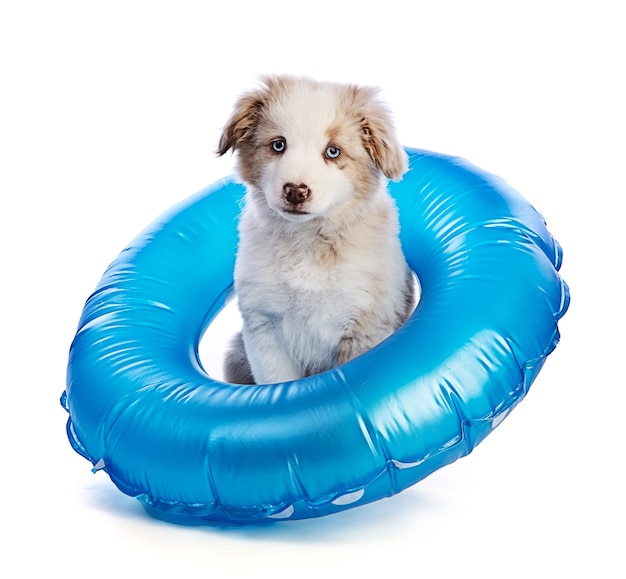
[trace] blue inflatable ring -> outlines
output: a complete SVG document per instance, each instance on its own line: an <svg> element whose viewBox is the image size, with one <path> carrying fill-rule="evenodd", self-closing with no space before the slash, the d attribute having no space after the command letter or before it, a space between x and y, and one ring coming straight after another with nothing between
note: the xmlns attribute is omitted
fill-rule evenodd
<svg viewBox="0 0 626 579"><path fill-rule="evenodd" d="M207 376L198 357L198 344L207 326L223 307L230 293L243 188L230 180L221 181L169 210L132 242L110 266L84 308L70 353L63 404L70 414L67 431L72 447L108 475L121 491L139 499L150 514L177 523L255 523L325 515L398 493L441 467L469 453L522 400L559 337L557 322L568 308L569 290L558 274L562 253L539 214L504 182L460 159L409 148L410 170L400 183L389 186L399 208L402 240L407 260L419 279L422 297L411 319L386 341L353 361L325 373L291 383L245 386L224 383Z"/></svg>

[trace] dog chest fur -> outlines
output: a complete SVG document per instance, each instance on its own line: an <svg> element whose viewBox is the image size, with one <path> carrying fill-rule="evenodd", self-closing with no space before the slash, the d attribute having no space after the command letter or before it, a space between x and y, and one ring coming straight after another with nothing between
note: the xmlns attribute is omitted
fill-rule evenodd
<svg viewBox="0 0 626 579"><path fill-rule="evenodd" d="M366 313L376 308L380 324L368 329L369 339L375 344L389 335L402 313L397 309L406 307L405 287L396 281L405 279L405 266L397 234L398 227L395 209L385 190L381 189L372 209L346 231L325 232L315 221L302 224L282 223L263 223L252 206L247 207L241 218L240 243L235 270L236 288L248 343L253 343L258 335L267 341L270 334L272 341L294 361L298 375L307 375L330 368L335 364L339 343L352 324Z"/></svg>

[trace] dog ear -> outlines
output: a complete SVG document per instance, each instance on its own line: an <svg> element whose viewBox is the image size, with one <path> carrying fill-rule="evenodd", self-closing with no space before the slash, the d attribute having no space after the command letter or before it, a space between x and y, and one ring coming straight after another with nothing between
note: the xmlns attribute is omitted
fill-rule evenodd
<svg viewBox="0 0 626 579"><path fill-rule="evenodd" d="M217 156L223 156L229 149L236 150L240 144L251 139L258 121L259 115L264 105L264 100L259 92L244 94L237 102L233 112L222 132L216 152Z"/></svg>
<svg viewBox="0 0 626 579"><path fill-rule="evenodd" d="M395 129L390 114L385 106L375 98L378 91L374 89L360 87L360 91L365 100L360 121L360 128L364 146L373 160L386 177L397 182L408 169L407 156L396 135Z"/></svg>

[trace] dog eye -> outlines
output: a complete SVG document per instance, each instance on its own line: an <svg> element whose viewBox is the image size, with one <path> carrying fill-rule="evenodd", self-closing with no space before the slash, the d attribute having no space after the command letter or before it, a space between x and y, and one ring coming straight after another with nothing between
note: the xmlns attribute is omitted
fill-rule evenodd
<svg viewBox="0 0 626 579"><path fill-rule="evenodd" d="M285 139L279 138L281 139L276 139L271 142L270 145L272 150L276 153L282 153L285 151L286 147L286 143Z"/></svg>
<svg viewBox="0 0 626 579"><path fill-rule="evenodd" d="M326 148L325 154L326 158L331 159L337 159L341 154L341 149L335 146L331 145Z"/></svg>

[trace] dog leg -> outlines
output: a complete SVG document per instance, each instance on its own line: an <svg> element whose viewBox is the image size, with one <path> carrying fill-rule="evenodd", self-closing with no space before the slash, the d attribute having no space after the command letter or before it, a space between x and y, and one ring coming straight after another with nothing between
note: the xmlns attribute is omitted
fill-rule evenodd
<svg viewBox="0 0 626 579"><path fill-rule="evenodd" d="M368 316L363 314L359 319L351 324L342 337L337 348L336 355L336 365L340 365L357 357L381 342L391 334L393 330L390 328L390 324L384 324L377 320L373 320Z"/></svg>
<svg viewBox="0 0 626 579"><path fill-rule="evenodd" d="M245 349L241 333L238 333L233 339L228 350L224 364L224 372L226 381L235 384L253 384L255 383Z"/></svg>
<svg viewBox="0 0 626 579"><path fill-rule="evenodd" d="M362 336L357 337L356 335L346 335L340 340L336 356L336 365L340 365L353 359L370 349L377 343Z"/></svg>
<svg viewBox="0 0 626 579"><path fill-rule="evenodd" d="M256 331L251 331L244 326L244 333L243 338L252 374L257 384L267 384L297 380L304 376L294 361L286 351L284 343L277 337L275 329L266 326L256 327Z"/></svg>
<svg viewBox="0 0 626 579"><path fill-rule="evenodd" d="M380 318L375 315L363 313L347 328L339 343L336 354L336 365L342 364L359 356L383 341L404 324L415 309L416 301L416 282L412 272L407 269L406 274L406 282L402 295L402 299L398 301L395 312L388 319Z"/></svg>

